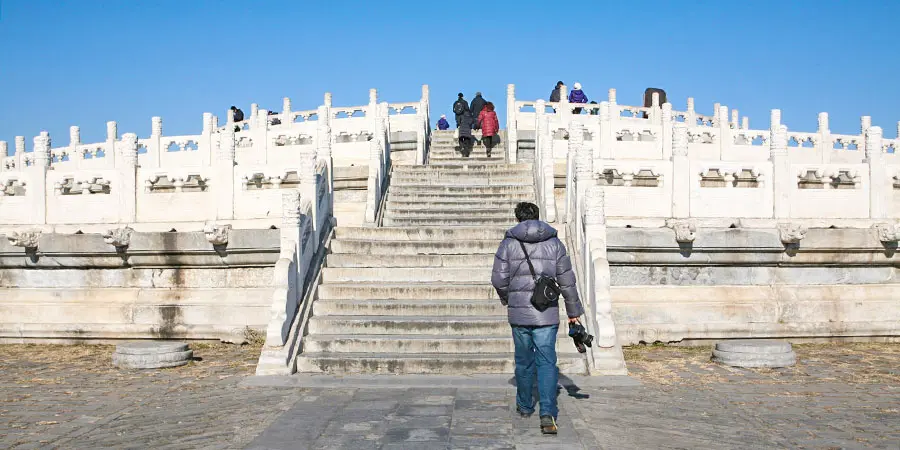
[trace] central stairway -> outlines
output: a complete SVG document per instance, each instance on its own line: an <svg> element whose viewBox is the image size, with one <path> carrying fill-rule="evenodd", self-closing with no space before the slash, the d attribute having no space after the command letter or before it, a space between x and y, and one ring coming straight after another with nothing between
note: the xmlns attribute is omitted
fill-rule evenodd
<svg viewBox="0 0 900 450"><path fill-rule="evenodd" d="M433 132L430 157L427 166L394 166L381 228L336 227L313 305L313 312L297 363L298 372L387 374L402 373L459 375L464 374L512 373L514 369L512 338L505 311L489 281L494 254L506 230L515 224L514 207L520 201L535 201L532 164L506 164L505 148L500 144L488 158L483 146L477 146L468 159L459 154L453 131ZM586 373L585 359L575 351L562 324L558 340L560 372L567 373Z"/></svg>

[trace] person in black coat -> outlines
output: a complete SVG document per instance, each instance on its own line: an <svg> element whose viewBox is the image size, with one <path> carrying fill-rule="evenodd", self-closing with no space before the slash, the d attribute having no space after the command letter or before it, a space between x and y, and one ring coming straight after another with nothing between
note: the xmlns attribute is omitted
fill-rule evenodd
<svg viewBox="0 0 900 450"><path fill-rule="evenodd" d="M455 120L458 128L460 127L460 123L463 113L467 111L470 111L468 102L464 99L464 95L462 93L458 93L458 99L454 102L453 107L453 112L455 115Z"/></svg>
<svg viewBox="0 0 900 450"><path fill-rule="evenodd" d="M559 102L560 100L560 87L564 85L563 81L558 81L555 88L554 89L551 93L549 101L552 102Z"/></svg>
<svg viewBox="0 0 900 450"><path fill-rule="evenodd" d="M470 154L474 146L474 138L472 131L474 123L474 119L471 111L467 109L460 117L458 120L458 125L459 143L460 151L464 157L469 157Z"/></svg>
<svg viewBox="0 0 900 450"><path fill-rule="evenodd" d="M482 96L482 92L476 92L475 96L472 101L470 106L475 123L475 129L480 129L480 123L478 123L479 114L484 108L487 102Z"/></svg>

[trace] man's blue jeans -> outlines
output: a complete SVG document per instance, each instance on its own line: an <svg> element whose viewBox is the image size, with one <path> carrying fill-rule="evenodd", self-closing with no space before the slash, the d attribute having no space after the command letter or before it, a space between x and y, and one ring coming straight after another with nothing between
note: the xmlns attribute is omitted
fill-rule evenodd
<svg viewBox="0 0 900 450"><path fill-rule="evenodd" d="M515 347L515 372L517 387L517 405L521 412L531 414L534 410L534 405L532 392L535 374L537 375L540 404L540 416L558 417L557 398L558 370L557 366L556 345L558 325L542 326L520 326L512 325L512 331Z"/></svg>

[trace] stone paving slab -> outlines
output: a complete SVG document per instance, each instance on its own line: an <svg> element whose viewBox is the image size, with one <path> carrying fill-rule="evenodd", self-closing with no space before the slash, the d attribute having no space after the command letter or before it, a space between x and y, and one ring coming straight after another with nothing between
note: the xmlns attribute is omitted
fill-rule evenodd
<svg viewBox="0 0 900 450"><path fill-rule="evenodd" d="M121 370L111 366L111 346L0 346L0 448L117 448L392 449L396 448L623 449L687 448L714 449L800 448L819 449L900 449L900 344L795 345L799 365L785 369L740 369L722 366L709 362L710 348L654 347L626 348L626 359L635 384L628 386L592 386L579 380L560 391L560 436L541 436L536 415L523 420L514 413L514 387L396 385L399 387L335 385L314 387L255 385L251 380L260 347L192 343L197 360L183 367L161 370Z"/></svg>
<svg viewBox="0 0 900 450"><path fill-rule="evenodd" d="M297 374L290 376L262 376L246 378L239 385L243 387L281 387L326 388L338 387L349 388L423 388L440 387L474 389L495 389L504 390L515 385L513 375L507 374L474 375L458 376L426 375L337 375ZM597 377L560 374L559 385L568 388L591 388L641 386L641 380L626 376L611 376Z"/></svg>

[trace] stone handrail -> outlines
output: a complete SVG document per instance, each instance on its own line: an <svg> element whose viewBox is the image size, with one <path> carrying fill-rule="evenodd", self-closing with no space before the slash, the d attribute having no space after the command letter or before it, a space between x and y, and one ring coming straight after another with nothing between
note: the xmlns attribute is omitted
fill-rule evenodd
<svg viewBox="0 0 900 450"><path fill-rule="evenodd" d="M8 156L8 143L0 141L0 171L4 184L0 201L0 232L34 228L66 232L104 230L111 224L128 224L140 231L167 231L175 226L181 231L200 230L206 222L240 223L242 227L265 228L277 224L281 189L297 188L314 167L302 167L301 155L311 152L327 162L329 177L333 174L334 160L343 166L366 165L369 161L369 137L376 132L375 114L368 114L377 104L349 107L332 107L327 93L325 104L315 110L291 111L290 99L285 99L283 112L272 116L254 105L243 129L236 130L229 110L225 125L220 126L216 117L209 113L203 114L203 130L197 135L165 136L161 117L153 117L150 137L139 139L132 132L119 136L115 122L107 123L107 140L99 143L81 143L79 127L71 127L69 145L51 149L49 134L43 133L35 138L34 151L26 151L24 137L16 137L15 154ZM427 85L419 101L401 105L415 106L416 114L384 114L386 132L414 132L417 137L417 156L422 162L429 142ZM272 125L270 118L304 118L299 122L282 120L281 125ZM379 160L382 181L388 166L385 160ZM333 117L347 111L356 112L351 117ZM370 100L377 101L377 91L370 90ZM329 191L333 189L333 180L328 179ZM389 133L380 141L389 142Z"/></svg>
<svg viewBox="0 0 900 450"><path fill-rule="evenodd" d="M368 168L367 195L365 215L365 224L372 226L376 225L383 196L387 188L387 175L390 169L390 123L388 119L389 107L388 103L383 103L375 110L375 131L369 142L370 151Z"/></svg>
<svg viewBox="0 0 900 450"><path fill-rule="evenodd" d="M747 225L767 226L788 219L816 225L823 223L839 226L869 227L882 221L900 219L900 185L896 176L900 169L899 140L883 139L880 127L871 127L871 119L863 116L860 135L840 135L829 132L827 113L819 114L817 132L789 132L781 123L780 110L773 110L769 130L749 130L747 120L737 123L738 115L732 112L730 121L727 107L720 105L713 119L694 113L692 103L687 113L676 113L669 103L648 108L628 107L634 111L648 111L647 118L621 117L617 112L623 108L612 100L589 106L600 109L596 115L566 113L571 105L565 102L552 113L534 103L535 113L518 113L508 120L511 127L537 130L535 159L541 166L546 164L539 150L543 140L551 140L553 160L566 162L566 178L570 187L578 166L573 150L573 124L577 124L585 147L590 149L594 176L599 177L606 188L607 215L617 224L653 224L660 227L667 218L693 218L716 221L728 226L739 218ZM567 190L567 199L559 215L564 220L572 220L574 191ZM538 188L551 182L536 169ZM538 194L544 208L549 209L546 194ZM549 131L539 124L547 120ZM510 96L513 105L523 105Z"/></svg>

